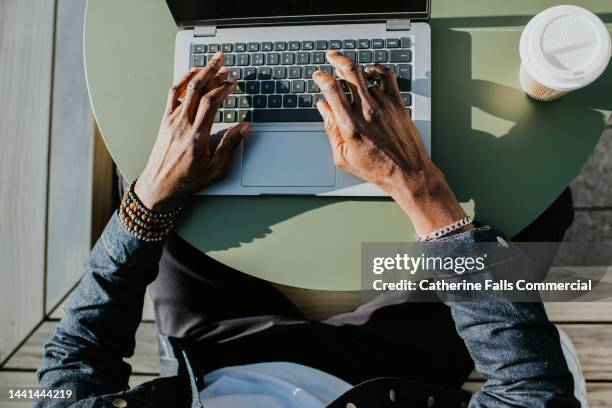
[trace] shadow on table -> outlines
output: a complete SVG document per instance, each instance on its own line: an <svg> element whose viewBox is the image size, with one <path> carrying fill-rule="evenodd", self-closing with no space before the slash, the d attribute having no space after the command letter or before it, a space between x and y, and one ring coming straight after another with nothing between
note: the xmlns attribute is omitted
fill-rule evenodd
<svg viewBox="0 0 612 408"><path fill-rule="evenodd" d="M512 227L534 219L561 194L566 185L577 173L576 163L584 163L591 154L605 126L605 117L599 110L612 112L612 66L592 85L553 102L543 103L532 100L518 89L518 50L519 28L510 37L504 32L526 24L530 16L508 17L455 18L432 20L433 52L433 121L432 152L434 160L445 173L460 201L474 199L478 218L485 223L493 221L510 236L516 233ZM516 88L477 78L472 66L473 60L481 69L499 70L502 78L516 77ZM500 39L499 50L487 55L472 46L485 35L493 37L486 41ZM605 22L612 22L612 14L601 15ZM506 55L509 62L506 66L498 61ZM518 195L517 191L531 191L530 196ZM530 200L541 203L539 207L529 204ZM575 157L569 163L563 162L566 157ZM583 143L576 143L576 138L584 139ZM493 215L504 213L504 218Z"/></svg>
<svg viewBox="0 0 612 408"><path fill-rule="evenodd" d="M434 161L441 167L461 202L475 201L477 215L482 222L489 222L495 214L504 213L503 220L495 219L497 226L511 235L515 233L510 226L520 225L525 219L534 220L561 192L566 186L549 180L569 180L578 172L574 164L564 167L563 158L573 154L579 157L573 162L586 162L605 126L603 115L595 109L612 111L612 95L607 94L612 88L612 67L594 84L552 103L540 103L532 100L515 88L493 82L473 78L472 29L491 28L493 36L498 27L523 26L530 16L437 19L432 20L433 52L433 130L432 145ZM190 241L204 251L215 251L238 247L270 234L273 225L309 211L346 200L342 198L312 197L244 197L194 198L199 203L188 212L183 228L205 228L212 233L190 231ZM509 63L505 66L494 59L490 64L491 69L508 69L508 75L516 75L518 84L518 67L516 63L519 42L489 58L498 59L507 54ZM473 127L473 115L480 115L479 124L489 118L493 132ZM527 204L531 199L547 204L540 208ZM533 191L530 197L518 196L515 191ZM612 22L612 13L601 16L606 22ZM385 199L351 198L351 201ZM587 140L583 143L574 143L577 137ZM193 217L207 222L188 222ZM325 233L323 224L321 234Z"/></svg>

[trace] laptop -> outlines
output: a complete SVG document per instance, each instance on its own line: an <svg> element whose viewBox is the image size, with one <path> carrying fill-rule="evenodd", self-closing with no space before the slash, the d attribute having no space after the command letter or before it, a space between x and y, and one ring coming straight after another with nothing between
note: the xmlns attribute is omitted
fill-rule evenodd
<svg viewBox="0 0 612 408"><path fill-rule="evenodd" d="M243 141L234 159L229 175L225 180L200 192L206 195L263 195L386 196L384 191L335 167L330 146L315 102L324 97L312 79L312 73L317 70L325 70L336 75L324 56L327 50L338 50L364 67L376 63L384 64L396 72L406 106L422 135L427 151L431 155L431 65L430 0L284 0L241 1L237 0L166 0L177 25L181 28L176 37L174 69L175 82L192 67L204 67L214 52L224 51L226 64L238 84L235 93L227 98L216 116L213 131L217 136L240 121L249 120L253 123L250 133Z"/></svg>

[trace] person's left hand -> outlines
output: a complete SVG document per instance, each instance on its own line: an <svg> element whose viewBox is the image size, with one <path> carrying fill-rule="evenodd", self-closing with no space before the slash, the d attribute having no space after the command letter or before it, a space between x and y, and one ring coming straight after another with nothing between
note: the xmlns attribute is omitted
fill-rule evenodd
<svg viewBox="0 0 612 408"><path fill-rule="evenodd" d="M170 211L178 207L185 198L197 191L224 178L228 173L232 156L242 139L248 132L250 127L248 123L238 124L227 131L215 149L211 148L210 135L215 115L226 97L236 88L236 81L227 79L227 69L222 68L223 54L218 52L211 59L208 65L202 69L192 69L176 84L170 90L159 133L148 162L135 187L135 193L147 208L156 211Z"/></svg>

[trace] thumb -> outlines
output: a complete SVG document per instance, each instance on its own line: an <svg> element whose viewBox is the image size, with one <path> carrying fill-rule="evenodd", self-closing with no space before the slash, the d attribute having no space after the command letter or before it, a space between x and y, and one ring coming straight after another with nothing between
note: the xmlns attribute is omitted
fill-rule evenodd
<svg viewBox="0 0 612 408"><path fill-rule="evenodd" d="M251 125L249 122L243 122L228 129L221 139L215 151L215 155L221 163L225 163L229 164L233 155L240 143L243 137L247 135L250 129Z"/></svg>

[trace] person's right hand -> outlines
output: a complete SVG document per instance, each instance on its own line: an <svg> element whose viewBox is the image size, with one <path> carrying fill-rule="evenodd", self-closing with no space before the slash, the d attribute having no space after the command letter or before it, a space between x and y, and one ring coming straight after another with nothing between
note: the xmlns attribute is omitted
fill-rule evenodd
<svg viewBox="0 0 612 408"><path fill-rule="evenodd" d="M324 120L326 129L331 145L336 166L383 189L398 202L413 221L418 234L424 235L449 225L463 218L465 214L440 171L429 158L418 130L408 114L394 73L378 63L364 73L359 65L337 51L331 51L326 54L330 64L334 66L338 75L346 81L353 96L352 104L347 97L341 83L326 72L317 71L312 76L326 99L316 104ZM369 87L365 77L376 79L378 85Z"/></svg>

